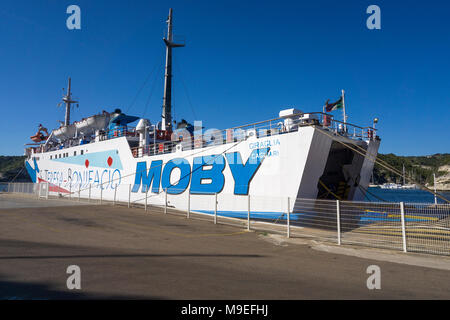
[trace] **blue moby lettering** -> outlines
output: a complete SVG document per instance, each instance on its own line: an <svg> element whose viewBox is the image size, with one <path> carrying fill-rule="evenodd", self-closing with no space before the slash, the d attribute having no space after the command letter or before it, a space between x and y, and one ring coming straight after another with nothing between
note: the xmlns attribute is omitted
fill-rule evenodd
<svg viewBox="0 0 450 320"><path fill-rule="evenodd" d="M234 193L241 195L248 195L250 183L263 162L264 158L268 155L270 148L253 149L245 164L243 164L241 156L239 152L228 153L224 156L220 154L198 157L193 158L193 164L192 171L189 163L186 159L180 158L173 159L166 163L162 170L163 160L152 161L148 171L146 161L137 163L135 176L135 180L132 192L137 193L142 183L141 192L146 192L152 184L151 192L159 194L160 186L170 194L179 194L185 191L191 182L190 192L194 194L209 194L218 193L223 190L225 183L225 177L223 173L225 167L225 156L234 180ZM171 184L171 179L172 173L175 169L179 169L180 177L175 183Z"/></svg>
<svg viewBox="0 0 450 320"><path fill-rule="evenodd" d="M163 164L163 160L157 160L152 162L150 168L147 175L147 166L146 162L138 162L137 164L135 178L135 182L133 187L132 192L136 193L139 189L142 182L142 192L146 193L151 184L152 186L151 192L158 193L160 184L161 176L161 168Z"/></svg>
<svg viewBox="0 0 450 320"><path fill-rule="evenodd" d="M171 160L165 165L161 181L162 188L167 191L168 194L179 194L184 192L188 186L190 181L190 174L191 172L189 162L185 159L179 158ZM172 171L176 168L180 169L180 177L176 183L172 185L170 181L170 177L172 173Z"/></svg>
<svg viewBox="0 0 450 320"><path fill-rule="evenodd" d="M209 194L220 193L224 187L225 179L223 172L225 165L225 158L221 155L209 155L211 156L198 157L194 159L192 174L192 178L190 190L192 194ZM204 169L210 166L210 169ZM210 181L209 184L205 182Z"/></svg>
<svg viewBox="0 0 450 320"><path fill-rule="evenodd" d="M250 183L270 149L271 148L263 148L261 149L254 149L250 155L245 165L242 162L241 156L239 152L235 152L226 154L230 169L232 173L235 183L234 194L243 195L248 195Z"/></svg>

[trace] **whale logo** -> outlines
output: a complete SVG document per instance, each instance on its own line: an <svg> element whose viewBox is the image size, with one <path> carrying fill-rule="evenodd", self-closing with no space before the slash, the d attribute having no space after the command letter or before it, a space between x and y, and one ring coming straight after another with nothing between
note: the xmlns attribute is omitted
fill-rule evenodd
<svg viewBox="0 0 450 320"><path fill-rule="evenodd" d="M33 183L36 183L37 179L37 173L39 173L39 168L36 160L34 157L34 168L30 165L28 161L25 161L25 165L28 173Z"/></svg>

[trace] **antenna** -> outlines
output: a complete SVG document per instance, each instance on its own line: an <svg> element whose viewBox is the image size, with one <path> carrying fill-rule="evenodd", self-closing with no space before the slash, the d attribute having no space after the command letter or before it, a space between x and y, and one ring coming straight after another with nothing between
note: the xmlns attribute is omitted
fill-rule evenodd
<svg viewBox="0 0 450 320"><path fill-rule="evenodd" d="M179 47L184 47L184 44L177 44L173 42L172 23L172 14L173 10L170 8L167 22L168 26L167 38L163 38L166 46L166 56L165 77L164 94L163 103L162 118L161 129L171 131L172 127L171 102L172 98L171 94L172 88L172 48Z"/></svg>

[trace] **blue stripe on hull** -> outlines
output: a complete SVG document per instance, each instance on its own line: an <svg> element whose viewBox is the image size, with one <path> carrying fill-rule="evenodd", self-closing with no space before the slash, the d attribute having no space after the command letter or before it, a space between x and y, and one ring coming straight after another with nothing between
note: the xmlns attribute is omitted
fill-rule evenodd
<svg viewBox="0 0 450 320"><path fill-rule="evenodd" d="M287 220L286 213L282 212L258 212L250 211L250 219L276 220ZM217 213L218 216L238 218L246 219L248 216L248 211L222 211L218 210ZM192 210L192 212L202 213L210 215L214 215L214 210ZM300 214L296 213L290 213L290 220L299 220Z"/></svg>

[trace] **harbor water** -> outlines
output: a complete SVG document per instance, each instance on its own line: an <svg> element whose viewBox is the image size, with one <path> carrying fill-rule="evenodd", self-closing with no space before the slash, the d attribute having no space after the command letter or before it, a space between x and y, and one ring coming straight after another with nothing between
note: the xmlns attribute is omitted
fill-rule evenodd
<svg viewBox="0 0 450 320"><path fill-rule="evenodd" d="M415 189L385 189L374 187L370 187L367 194L366 201L371 201L378 202L383 200L390 202L400 202L429 203L434 203L434 195L431 193L423 190ZM450 200L450 191L438 191L439 194ZM442 199L437 198L438 203L445 203Z"/></svg>

